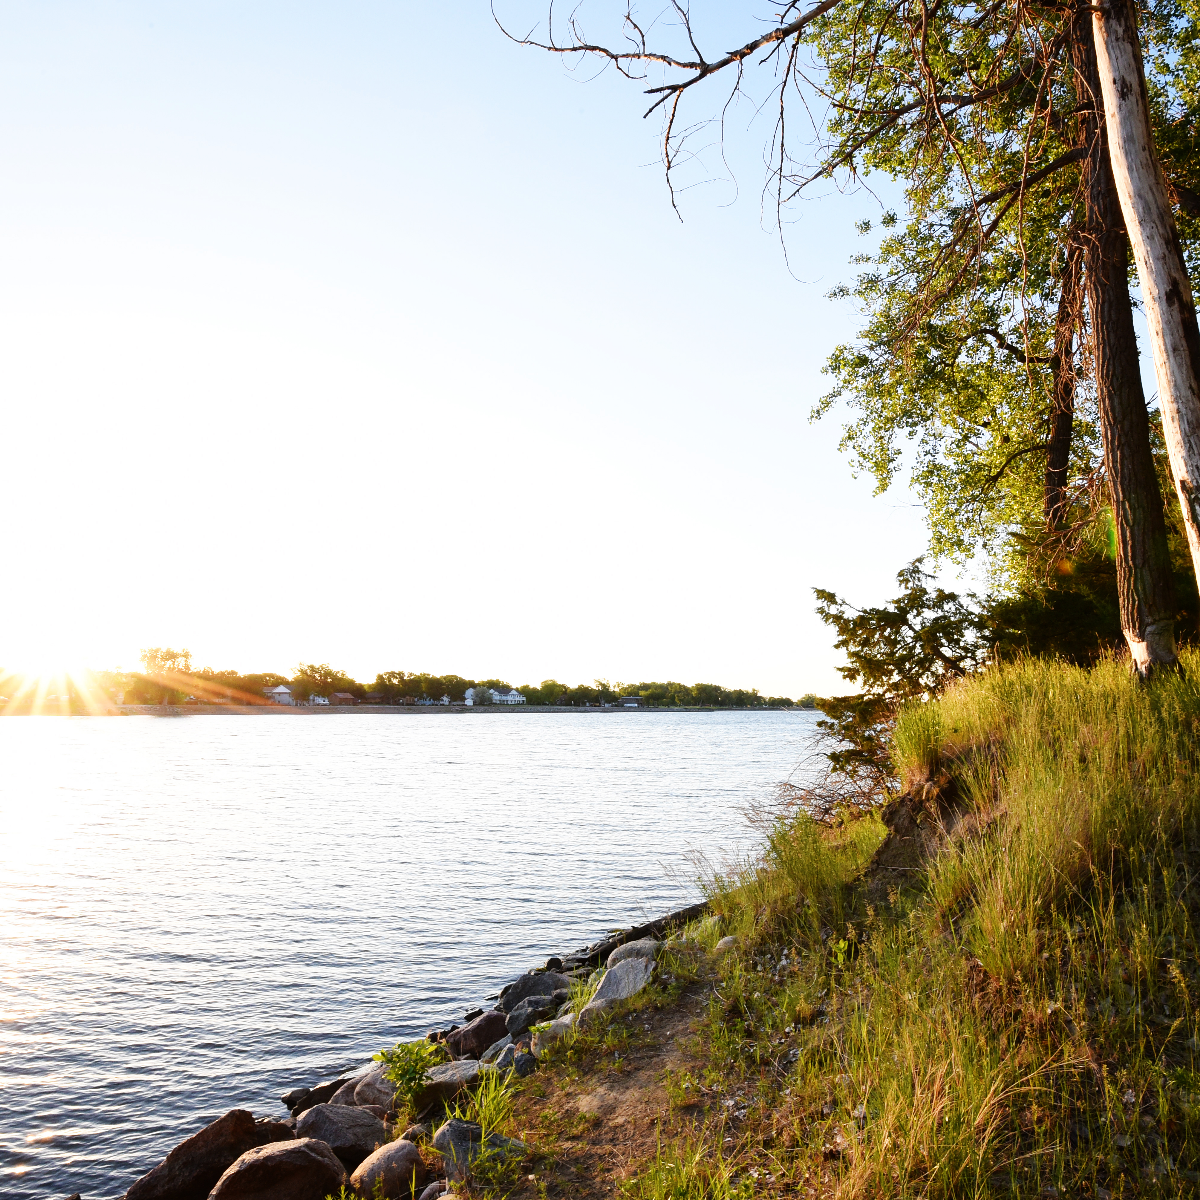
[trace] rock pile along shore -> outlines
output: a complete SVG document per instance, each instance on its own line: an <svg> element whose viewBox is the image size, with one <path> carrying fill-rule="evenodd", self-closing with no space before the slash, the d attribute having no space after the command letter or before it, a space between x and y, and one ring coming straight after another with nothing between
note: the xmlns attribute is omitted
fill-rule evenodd
<svg viewBox="0 0 1200 1200"><path fill-rule="evenodd" d="M287 1092L281 1099L292 1115L281 1121L236 1108L187 1138L129 1188L123 1200L323 1200L344 1185L369 1200L451 1200L450 1187L465 1180L481 1154L493 1159L524 1155L525 1145L446 1114L446 1109L460 1094L478 1085L488 1072L513 1071L522 1076L532 1073L548 1048L577 1029L599 1022L610 1008L636 994L650 982L664 934L704 915L707 905L698 904L617 934L527 972L501 989L494 1008L469 1010L461 1024L430 1032L425 1040L441 1047L447 1061L428 1069L411 1103L419 1121L400 1132L395 1125L399 1098L385 1064ZM605 971L579 1013L572 1012L572 987L591 980L598 967ZM436 1171L426 1166L431 1157L441 1165ZM433 1150L423 1158L418 1142Z"/></svg>

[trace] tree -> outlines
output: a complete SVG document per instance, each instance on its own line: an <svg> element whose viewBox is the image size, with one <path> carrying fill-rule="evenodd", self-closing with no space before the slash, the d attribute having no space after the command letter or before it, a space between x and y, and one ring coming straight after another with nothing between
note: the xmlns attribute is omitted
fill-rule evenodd
<svg viewBox="0 0 1200 1200"><path fill-rule="evenodd" d="M906 180L912 237L902 267L904 320L885 320L887 355L834 358L834 373L858 377L881 362L885 389L897 374L933 390L952 409L974 408L947 440L943 423L933 440L956 453L958 462L929 459L916 480L932 500L933 534L955 527L952 549L962 554L972 540L1021 530L1025 546L1061 541L1069 534L1067 481L1077 433L1074 336L1081 327L1081 249L1070 186L1091 147L1077 138L1071 52L1076 23L1069 8L1034 9L1017 0L929 5L911 0L836 0L808 8L785 4L775 27L724 56L704 57L687 10L676 4L684 53L649 43L631 8L626 11L629 46L618 51L586 39L573 15L568 39L534 42L561 54L598 54L626 74L662 68L664 82L647 90L667 114L663 154L670 177L691 130L679 121L680 102L693 86L727 72L738 95L752 55L774 65L778 112L771 179L779 207L811 184L840 172L852 183L860 170L879 170ZM1113 493L1125 633L1139 671L1174 661L1168 582L1154 515L1162 506L1154 492L1147 435L1125 392L1112 393L1113 371L1097 374L1099 408ZM786 140L788 96L806 105L819 96L829 104L827 120L814 128L812 162L794 160ZM938 423L911 411L900 397L890 422L929 429ZM1041 513L1053 537L1041 537L1030 520L1034 478L1041 486ZM946 385L945 367L962 368L964 347L972 345L966 388ZM978 348L987 338L1022 365L1019 371ZM1057 312L1051 310L1046 285L1059 258ZM1044 364L1049 381L1041 413L1034 364ZM890 443L872 465L878 476L894 469ZM1100 240L1089 189L1085 201L1093 246ZM1113 317L1120 297L1092 307L1102 317ZM1115 326L1110 321L1097 342L1112 349ZM814 51L820 70L806 69L803 50ZM932 364L920 362L921 350L936 349ZM1093 301L1105 297L1088 281ZM996 424L1003 432L974 436Z"/></svg>
<svg viewBox="0 0 1200 1200"><path fill-rule="evenodd" d="M1200 333L1185 258L1156 147L1136 12L1132 0L1110 0L1106 5L1091 7L1092 26L1110 160L1117 193L1138 268L1149 328L1168 451L1196 575L1200 578Z"/></svg>
<svg viewBox="0 0 1200 1200"><path fill-rule="evenodd" d="M885 606L857 610L828 590L816 589L818 616L837 633L835 648L846 653L848 665L838 668L840 675L869 695L884 697L893 702L935 696L948 682L978 669L987 658L990 650L978 606L947 590L932 586L934 578L925 571L919 558L897 573L902 592Z"/></svg>
<svg viewBox="0 0 1200 1200"><path fill-rule="evenodd" d="M1128 246L1109 153L1106 123L1101 119L1095 43L1087 36L1086 14L1075 16L1072 49L1075 71L1080 145L1086 152L1082 168L1086 215L1084 239L1088 302L1092 320L1093 358L1117 542L1117 581L1121 623L1135 669L1144 677L1158 666L1175 666L1177 659L1174 633L1176 606L1163 504L1150 441L1150 423L1142 387L1128 282Z"/></svg>
<svg viewBox="0 0 1200 1200"><path fill-rule="evenodd" d="M169 648L151 647L141 651L139 656L147 676L188 675L192 670L190 651L185 649L177 651Z"/></svg>
<svg viewBox="0 0 1200 1200"><path fill-rule="evenodd" d="M344 692L361 697L365 692L363 686L341 671L333 668L328 664L310 664L298 664L290 685L298 699L307 699L313 695L328 697L337 692Z"/></svg>

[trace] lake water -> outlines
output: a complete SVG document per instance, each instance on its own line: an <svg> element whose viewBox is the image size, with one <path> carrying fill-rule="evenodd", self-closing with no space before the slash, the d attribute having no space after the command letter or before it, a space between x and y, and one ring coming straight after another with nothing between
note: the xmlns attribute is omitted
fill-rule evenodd
<svg viewBox="0 0 1200 1200"><path fill-rule="evenodd" d="M152 717L8 718L0 728L0 1196L114 1198L185 1136L234 1106L283 1115L279 1094L359 1064L382 1046L450 1022L526 968L595 940L610 928L662 914L696 899L685 852L698 847L717 857L751 841L740 811L789 775L811 743L814 717L799 713L640 713L636 712Z"/></svg>

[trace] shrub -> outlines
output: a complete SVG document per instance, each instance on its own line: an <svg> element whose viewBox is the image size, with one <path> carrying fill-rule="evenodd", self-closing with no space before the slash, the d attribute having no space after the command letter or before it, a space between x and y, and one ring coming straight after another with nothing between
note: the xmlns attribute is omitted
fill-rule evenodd
<svg viewBox="0 0 1200 1200"><path fill-rule="evenodd" d="M383 1049L372 1058L385 1064L384 1077L396 1086L397 1101L403 1105L411 1107L414 1096L426 1079L428 1068L441 1060L441 1052L435 1044L422 1040L413 1042L399 1043L391 1049Z"/></svg>

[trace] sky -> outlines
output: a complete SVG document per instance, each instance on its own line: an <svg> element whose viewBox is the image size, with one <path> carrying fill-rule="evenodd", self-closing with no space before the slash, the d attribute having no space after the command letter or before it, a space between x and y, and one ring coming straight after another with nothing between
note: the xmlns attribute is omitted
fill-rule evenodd
<svg viewBox="0 0 1200 1200"><path fill-rule="evenodd" d="M926 546L921 512L902 488L877 498L838 450L840 420L809 423L829 351L855 335L857 312L825 293L853 277L854 221L880 211L869 195L806 200L787 231L788 259L762 205L762 153L770 122L743 103L726 122L727 172L712 149L673 212L659 160L657 120L644 120L638 86L506 41L485 4L234 2L11 3L0 8L0 369L5 435L4 589L0 589L0 665L134 667L142 646L188 647L197 666L290 672L298 662L328 662L367 682L386 669L509 679L710 681L782 695L844 691L830 631L813 615L813 586L875 604L894 593L896 572ZM717 49L745 29L750 3L708 26ZM529 0L496 11L523 20Z"/></svg>

